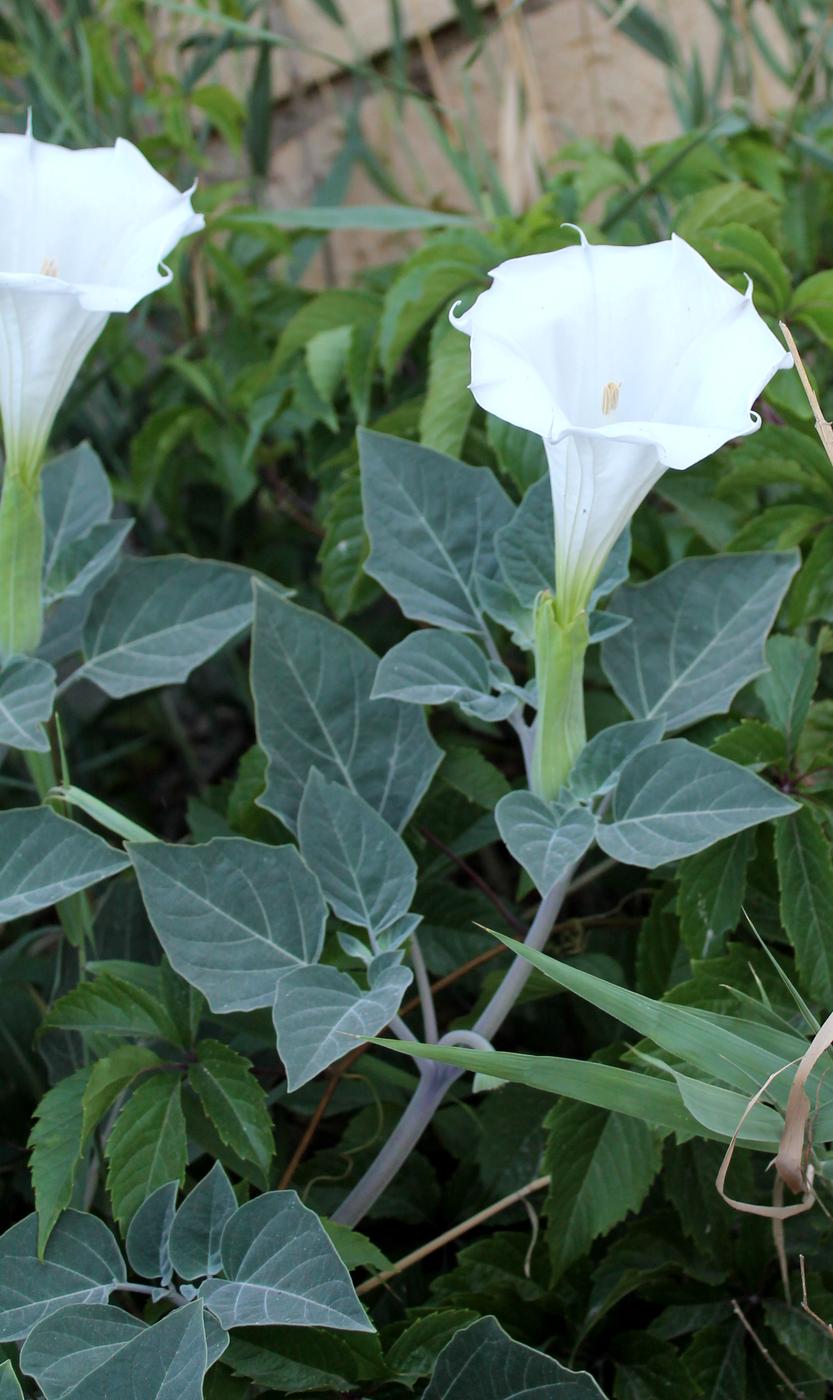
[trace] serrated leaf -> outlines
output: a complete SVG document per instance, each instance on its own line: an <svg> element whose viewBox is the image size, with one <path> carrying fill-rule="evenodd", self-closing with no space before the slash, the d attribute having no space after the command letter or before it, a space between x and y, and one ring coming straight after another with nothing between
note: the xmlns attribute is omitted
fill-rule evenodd
<svg viewBox="0 0 833 1400"><path fill-rule="evenodd" d="M181 1083L179 1073L159 1072L140 1083L120 1112L107 1141L108 1176L107 1182L115 1218L124 1230L145 1199L160 1186L174 1180L181 1185L184 1178L187 1152L185 1125L181 1103Z"/></svg>
<svg viewBox="0 0 833 1400"><path fill-rule="evenodd" d="M719 948L724 934L735 928L740 918L746 886L746 868L754 852L754 837L750 831L742 831L683 861L679 870L679 891L677 905L680 921L680 934L692 958L702 958L711 955Z"/></svg>
<svg viewBox="0 0 833 1400"><path fill-rule="evenodd" d="M337 783L328 782L313 768L307 783L298 816L298 837L303 857L320 882L322 890L337 916L366 929L375 937L409 911L416 887L416 864L401 837L359 796Z"/></svg>
<svg viewBox="0 0 833 1400"><path fill-rule="evenodd" d="M113 1306L67 1307L43 1322L31 1333L21 1354L21 1368L35 1379L47 1400L98 1400L105 1396L153 1396L155 1400L203 1400L203 1380L209 1361L203 1305L198 1300L173 1311L152 1326Z"/></svg>
<svg viewBox="0 0 833 1400"><path fill-rule="evenodd" d="M438 1357L431 1380L424 1393L423 1400L531 1400L546 1396L549 1400L605 1400L601 1391L589 1373L570 1371L553 1358L510 1338L493 1316L486 1316L457 1332Z"/></svg>
<svg viewBox="0 0 833 1400"><path fill-rule="evenodd" d="M38 1223L36 1214L31 1214L0 1236L0 1341L21 1340L47 1315L72 1303L104 1303L116 1285L126 1280L124 1262L112 1234L103 1222L91 1215L69 1210L63 1213L52 1232L41 1261L37 1251Z"/></svg>
<svg viewBox="0 0 833 1400"><path fill-rule="evenodd" d="M36 658L16 656L6 659L0 666L0 744L26 751L47 752L50 744L42 725L51 717L54 705L56 678L53 666Z"/></svg>
<svg viewBox="0 0 833 1400"><path fill-rule="evenodd" d="M734 762L748 766L759 768L786 763L787 755L784 736L771 726L757 720L743 719L739 726L719 736L710 746L711 751Z"/></svg>
<svg viewBox="0 0 833 1400"><path fill-rule="evenodd" d="M643 585L619 589L610 601L614 612L631 618L631 626L603 643L602 664L614 690L635 718L663 718L667 730L679 730L708 715L726 712L740 687L767 669L762 646L798 563L798 555L744 554L685 559Z"/></svg>
<svg viewBox="0 0 833 1400"><path fill-rule="evenodd" d="M204 994L215 1013L272 1005L277 978L287 969L318 960L323 944L327 910L317 881L293 846L273 846L236 837L215 839L202 846L131 846L130 852L149 917L173 967ZM280 898L263 898L267 891L280 891Z"/></svg>
<svg viewBox="0 0 833 1400"><path fill-rule="evenodd" d="M374 1331L356 1296L348 1274L315 1214L301 1204L294 1191L269 1192L239 1207L224 1227L221 1249L225 1279L205 1279L198 1292L224 1326L287 1324L299 1326L325 1326L343 1330Z"/></svg>
<svg viewBox="0 0 833 1400"><path fill-rule="evenodd" d="M50 1029L77 1030L83 1033L101 1033L167 1040L176 1045L179 1041L177 1027L161 1002L153 992L105 971L94 978L80 983L56 1002L45 1018L44 1025Z"/></svg>
<svg viewBox="0 0 833 1400"><path fill-rule="evenodd" d="M72 678L90 680L111 697L119 698L151 688L185 681L194 669L247 629L252 619L251 572L236 566L174 555L160 558L125 559L94 599L84 627L82 640L83 664Z"/></svg>
<svg viewBox="0 0 833 1400"><path fill-rule="evenodd" d="M766 649L766 659L770 670L757 680L756 689L765 707L769 721L784 734L789 755L793 754L809 712L819 675L820 660L819 651L798 637L777 635L769 639Z"/></svg>
<svg viewBox="0 0 833 1400"><path fill-rule="evenodd" d="M679 738L638 751L624 766L611 804L612 821L599 823L595 839L606 853L625 863L650 868L694 854L739 831L795 812L796 804L748 770Z"/></svg>
<svg viewBox="0 0 833 1400"><path fill-rule="evenodd" d="M75 822L59 816L46 806L0 812L0 921L6 922L50 906L122 870L129 863L126 856Z"/></svg>
<svg viewBox="0 0 833 1400"><path fill-rule="evenodd" d="M436 1311L424 1316L418 1317L398 1335L387 1353L387 1364L400 1382L411 1385L421 1377L430 1375L439 1354L458 1331L477 1320L477 1314L469 1309L450 1309Z"/></svg>
<svg viewBox="0 0 833 1400"><path fill-rule="evenodd" d="M489 469L470 467L440 453L402 439L364 429L358 432L365 522L372 548L365 569L397 600L406 617L433 623L455 631L481 631L482 625L474 584L476 574L491 576L496 572L494 533L512 517L513 505Z"/></svg>
<svg viewBox="0 0 833 1400"><path fill-rule="evenodd" d="M460 743L454 743L447 746L440 773L442 780L470 801L491 812L499 800L510 790L508 781L500 770L481 754L479 749Z"/></svg>
<svg viewBox="0 0 833 1400"><path fill-rule="evenodd" d="M121 1093L125 1091L139 1074L158 1067L161 1063L159 1056L145 1046L127 1044L119 1047L109 1055L96 1060L90 1068L89 1079L84 1093L82 1107L83 1113L82 1136L85 1141Z"/></svg>
<svg viewBox="0 0 833 1400"><path fill-rule="evenodd" d="M331 1394L350 1390L363 1381L385 1379L388 1373L378 1336L367 1333L339 1333L325 1328L284 1326L233 1335L226 1361L236 1375L250 1378L260 1385L290 1394L313 1390Z"/></svg>
<svg viewBox="0 0 833 1400"><path fill-rule="evenodd" d="M482 278L494 254L478 233L461 239L455 234L452 256L443 256L444 240L438 240L422 249L401 268L386 294L379 329L380 361L387 375L391 375L408 345L423 326L442 306L449 304L454 296Z"/></svg>
<svg viewBox="0 0 833 1400"><path fill-rule="evenodd" d="M739 1321L730 1324L704 1328L699 1332L685 1352L683 1358L690 1374L705 1400L746 1400L746 1383L745 1334Z"/></svg>
<svg viewBox="0 0 833 1400"><path fill-rule="evenodd" d="M396 965L382 970L367 991L363 991L349 975L329 966L309 967L288 972L278 983L273 1013L279 1053L286 1069L288 1087L291 1093L386 1026L397 1011L411 979L410 970Z"/></svg>
<svg viewBox="0 0 833 1400"><path fill-rule="evenodd" d="M502 839L512 854L530 875L541 894L546 896L552 888L584 854L593 841L596 825L594 815L583 807L577 805L568 797L551 802L524 791L514 791L501 798L495 810L495 816Z"/></svg>
<svg viewBox="0 0 833 1400"><path fill-rule="evenodd" d="M803 984L813 998L825 1005L833 1002L833 864L829 845L812 811L803 805L789 820L778 824L775 831L775 849L781 894L780 909L782 922L796 953L796 958Z"/></svg>
<svg viewBox="0 0 833 1400"><path fill-rule="evenodd" d="M223 1228L237 1208L237 1200L221 1164L216 1161L208 1174L195 1186L177 1210L170 1233L169 1248L173 1268L180 1278L189 1280L219 1273L222 1267L220 1245Z"/></svg>
<svg viewBox="0 0 833 1400"><path fill-rule="evenodd" d="M324 596L336 620L340 621L367 605L378 593L378 585L364 573L364 564L370 547L365 530L361 498L361 484L358 469L352 468L341 476L337 487L327 499L322 522L325 534L318 556L321 567L321 583Z"/></svg>
<svg viewBox="0 0 833 1400"><path fill-rule="evenodd" d="M545 1119L549 1135L543 1168L552 1175L545 1209L548 1217L547 1238L554 1284L569 1266L588 1252L594 1240L640 1208L661 1165L661 1140L648 1126L631 1117L572 1102L559 1103Z"/></svg>
<svg viewBox="0 0 833 1400"><path fill-rule="evenodd" d="M178 1186L177 1181L171 1181L159 1187L144 1200L132 1218L125 1237L125 1245L128 1261L132 1270L141 1277L160 1281L163 1288L169 1284L172 1270L169 1243L171 1230L175 1214Z"/></svg>
<svg viewBox="0 0 833 1400"><path fill-rule="evenodd" d="M41 1099L34 1113L35 1122L29 1138L31 1175L38 1215L38 1250L41 1257L53 1228L61 1213L71 1203L78 1166L81 1161L83 1144L82 1121L82 1106L90 1075L89 1067L83 1066L53 1086Z"/></svg>
<svg viewBox="0 0 833 1400"><path fill-rule="evenodd" d="M397 831L404 826L430 782L442 754L429 735L423 715L412 706L370 698L379 659L353 635L320 616L289 603L258 587L256 592L252 658L252 680L258 741L268 758L267 787L258 802L294 829L303 792L312 767L363 797Z"/></svg>
<svg viewBox="0 0 833 1400"><path fill-rule="evenodd" d="M267 1180L274 1151L273 1131L265 1094L255 1078L249 1061L229 1046L214 1040L201 1040L197 1047L197 1062L189 1067L188 1082L200 1100L203 1108L222 1140L242 1159L253 1162Z"/></svg>

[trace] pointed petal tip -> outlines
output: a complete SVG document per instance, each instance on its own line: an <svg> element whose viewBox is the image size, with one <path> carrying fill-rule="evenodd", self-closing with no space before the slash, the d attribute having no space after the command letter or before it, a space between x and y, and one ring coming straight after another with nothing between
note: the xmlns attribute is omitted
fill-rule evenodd
<svg viewBox="0 0 833 1400"><path fill-rule="evenodd" d="M559 226L562 228L566 228L571 229L578 233L580 241L581 247L589 247L591 246L582 228L575 224L565 221Z"/></svg>

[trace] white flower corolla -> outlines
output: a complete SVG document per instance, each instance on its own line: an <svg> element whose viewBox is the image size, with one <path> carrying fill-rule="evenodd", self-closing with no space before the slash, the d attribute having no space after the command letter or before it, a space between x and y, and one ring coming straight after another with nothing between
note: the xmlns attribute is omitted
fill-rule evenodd
<svg viewBox="0 0 833 1400"><path fill-rule="evenodd" d="M156 171L134 145L119 139L112 148L73 150L37 141L28 130L24 136L0 135L0 402L7 469L25 482L37 477L54 417L81 364L112 312L129 312L141 298L169 282L171 274L162 261L182 237L202 228L204 220L191 206L191 191L181 193Z"/></svg>
<svg viewBox="0 0 833 1400"><path fill-rule="evenodd" d="M777 369L789 367L793 361L754 308L750 288L742 295L716 274L699 254L677 236L659 243L633 247L590 246L582 234L580 245L506 261L491 273L493 283L454 324L471 337L471 390L479 404L497 417L542 436L547 452L555 518L556 612L565 624L585 609L608 552L642 500L666 469L685 470L736 437L754 431L760 423L751 406Z"/></svg>

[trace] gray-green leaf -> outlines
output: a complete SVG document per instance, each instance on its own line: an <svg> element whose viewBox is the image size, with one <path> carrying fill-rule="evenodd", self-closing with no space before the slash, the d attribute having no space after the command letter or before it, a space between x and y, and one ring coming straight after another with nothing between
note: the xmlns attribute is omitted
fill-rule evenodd
<svg viewBox="0 0 833 1400"><path fill-rule="evenodd" d="M133 1271L141 1277L161 1281L162 1286L167 1286L170 1281L172 1269L169 1242L176 1209L178 1181L171 1181L159 1187L146 1198L131 1219L125 1239L125 1245L128 1261Z"/></svg>
<svg viewBox="0 0 833 1400"><path fill-rule="evenodd" d="M294 1091L386 1026L398 1010L403 994L411 980L411 971L400 966L385 967L367 991L362 991L350 976L329 965L298 969L286 974L278 983L273 1011L279 1053L286 1069L289 1090Z"/></svg>
<svg viewBox="0 0 833 1400"><path fill-rule="evenodd" d="M229 1220L223 1232L221 1250L225 1279L205 1279L199 1293L224 1326L268 1325L325 1326L343 1330L374 1331L355 1293L350 1278L316 1215L302 1204L294 1191L268 1192L240 1207Z"/></svg>
<svg viewBox="0 0 833 1400"><path fill-rule="evenodd" d="M222 1267L220 1244L224 1227L237 1208L236 1198L221 1163L215 1162L208 1174L200 1180L178 1208L170 1233L169 1246L173 1268L180 1278L189 1280L219 1273Z"/></svg>
<svg viewBox="0 0 833 1400"><path fill-rule="evenodd" d="M396 831L404 826L428 786L442 755L429 733L423 714L412 706L370 697L379 659L352 634L319 615L298 607L256 586L252 658L252 679L258 740L268 759L266 790L257 801L294 829L306 782L312 767L366 799Z"/></svg>
<svg viewBox="0 0 833 1400"><path fill-rule="evenodd" d="M173 967L205 995L213 1011L249 1010L272 1004L278 977L287 969L317 961L322 949L327 912L318 882L293 846L272 846L242 838L217 838L202 846L133 845L130 852L149 917Z"/></svg>
<svg viewBox="0 0 833 1400"><path fill-rule="evenodd" d="M173 1311L152 1327L115 1306L66 1307L33 1330L21 1353L21 1370L34 1377L47 1400L99 1400L103 1397L152 1397L156 1400L203 1400L203 1379L209 1363L203 1303L196 1301Z"/></svg>
<svg viewBox="0 0 833 1400"><path fill-rule="evenodd" d="M693 854L738 831L796 811L796 804L748 770L680 738L638 751L623 767L613 800L611 823L600 823L595 837L604 851L622 862L649 868Z"/></svg>
<svg viewBox="0 0 833 1400"><path fill-rule="evenodd" d="M626 722L610 726L593 737L582 751L569 777L569 789L576 797L583 800L607 793L615 786L624 763L639 749L656 744L661 737L663 728L662 720L650 720Z"/></svg>
<svg viewBox="0 0 833 1400"><path fill-rule="evenodd" d="M24 1400L23 1394L10 1360L6 1360L0 1366L0 1400Z"/></svg>
<svg viewBox="0 0 833 1400"><path fill-rule="evenodd" d="M126 856L75 822L59 816L47 806L0 812L0 921L4 922L36 912L121 871L129 863Z"/></svg>
<svg viewBox="0 0 833 1400"><path fill-rule="evenodd" d="M0 670L0 744L27 751L46 752L50 745L42 724L51 717L54 702L56 679L53 667L44 661L31 657L13 656L4 661Z"/></svg>
<svg viewBox="0 0 833 1400"><path fill-rule="evenodd" d="M584 854L593 840L596 824L593 814L568 798L549 802L527 791L512 791L501 799L495 810L495 816L502 839L512 854L530 875L541 894L546 895L554 885Z"/></svg>
<svg viewBox="0 0 833 1400"><path fill-rule="evenodd" d="M435 704L472 702L490 693L492 683L487 658L475 641L463 633L424 629L415 631L391 649L379 662L372 693L373 698L385 697L416 704Z"/></svg>
<svg viewBox="0 0 833 1400"><path fill-rule="evenodd" d="M602 652L603 667L619 697L636 718L663 718L667 730L679 730L708 715L724 713L741 687L765 670L764 641L800 560L796 551L781 553L753 553L685 559L645 584L619 589L610 602L615 613L632 618L632 625L604 642Z"/></svg>
<svg viewBox="0 0 833 1400"><path fill-rule="evenodd" d="M365 569L397 600L406 616L458 631L478 631L483 628L473 580L478 573L490 576L496 572L494 533L512 517L512 503L489 469L469 467L443 454L392 436L360 429L359 440L365 522L372 548Z"/></svg>
<svg viewBox="0 0 833 1400"><path fill-rule="evenodd" d="M113 1288L126 1279L124 1262L111 1232L98 1218L69 1209L61 1216L53 1230L42 1259L38 1257L38 1223L36 1214L31 1214L0 1236L0 1341L21 1340L47 1315L72 1303L105 1303Z"/></svg>
<svg viewBox="0 0 833 1400"><path fill-rule="evenodd" d="M185 681L195 668L248 628L252 618L251 575L248 570L232 565L194 559L184 556L168 556L159 558L125 559L95 598L84 626L82 643L84 663L72 679L88 678L112 697L121 697L151 688Z"/></svg>
<svg viewBox="0 0 833 1400"><path fill-rule="evenodd" d="M570 1371L553 1358L510 1338L493 1316L486 1316L457 1332L438 1357L431 1380L423 1395L423 1400L604 1400L603 1394L589 1373Z"/></svg>
<svg viewBox="0 0 833 1400"><path fill-rule="evenodd" d="M313 768L305 790L298 816L298 836L304 859L317 877L336 915L375 934L381 932L408 912L416 887L416 864L402 839L365 800L336 782L328 782Z"/></svg>

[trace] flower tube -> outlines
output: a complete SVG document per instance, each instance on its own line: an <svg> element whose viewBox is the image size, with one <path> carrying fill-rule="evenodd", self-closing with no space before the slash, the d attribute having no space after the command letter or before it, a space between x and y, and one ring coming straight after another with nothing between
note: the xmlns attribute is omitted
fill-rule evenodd
<svg viewBox="0 0 833 1400"><path fill-rule="evenodd" d="M555 520L555 596L540 595L536 620L536 663L540 701L534 786L545 796L554 796L584 743L582 687L573 674L587 646L587 611L594 586L611 548L643 499L667 469L685 470L734 438L756 430L760 421L751 406L775 372L793 362L753 306L750 284L745 294L735 291L680 237L649 245L617 247L590 245L582 233L580 245L506 261L492 272L492 284L454 324L471 337L471 390L480 405L495 416L542 436L547 454Z"/></svg>
<svg viewBox="0 0 833 1400"><path fill-rule="evenodd" d="M102 331L111 312L129 312L141 298L169 282L172 274L161 262L182 237L202 228L204 220L191 206L191 191L181 193L153 169L135 146L121 139L112 147L74 151L35 140L29 129L24 136L0 135L0 401L5 459L0 515L0 653L34 650L42 630L41 580L43 537L40 479L46 446L55 416L86 355Z"/></svg>

